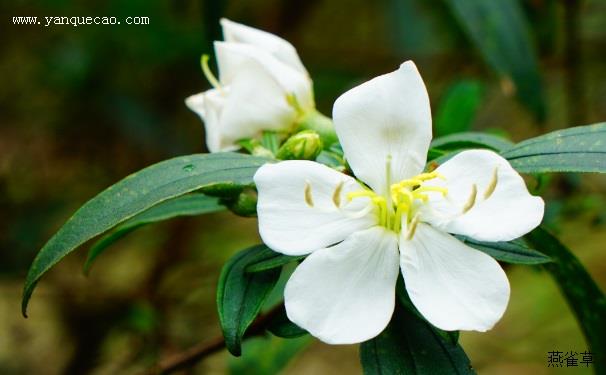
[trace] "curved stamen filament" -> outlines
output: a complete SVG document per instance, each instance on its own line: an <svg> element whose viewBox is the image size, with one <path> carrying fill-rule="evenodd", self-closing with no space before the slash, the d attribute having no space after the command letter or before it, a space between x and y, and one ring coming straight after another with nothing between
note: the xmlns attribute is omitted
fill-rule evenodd
<svg viewBox="0 0 606 375"><path fill-rule="evenodd" d="M209 59L209 55L205 54L201 56L201 65L203 73L206 78L213 87L219 91L222 92L222 87L215 75L212 72L208 64Z"/></svg>
<svg viewBox="0 0 606 375"><path fill-rule="evenodd" d="M414 192L416 193L420 193L428 191L434 192L438 192L442 193L443 196L446 196L449 190L443 187L431 186L421 186L421 187L415 190Z"/></svg>

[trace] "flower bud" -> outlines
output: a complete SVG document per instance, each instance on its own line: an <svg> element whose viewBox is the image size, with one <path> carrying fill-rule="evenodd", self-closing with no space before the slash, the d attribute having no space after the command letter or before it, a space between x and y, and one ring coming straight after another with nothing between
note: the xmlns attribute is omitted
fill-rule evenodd
<svg viewBox="0 0 606 375"><path fill-rule="evenodd" d="M324 146L328 149L330 146L338 141L334 125L331 119L325 116L316 110L312 110L305 113L305 114L298 122L298 130L312 130L318 134Z"/></svg>
<svg viewBox="0 0 606 375"><path fill-rule="evenodd" d="M299 117L315 108L312 86L312 82L295 49L289 42L275 35L227 20L222 18L221 23L225 41L215 41L214 45L219 73L218 78L213 74L208 64L209 56L203 56L201 63L203 72L213 88L202 93L186 98L186 105L204 120L207 147L210 152L233 151L238 148L238 139L256 137L264 131L290 132ZM288 101L289 97L296 98L297 108Z"/></svg>
<svg viewBox="0 0 606 375"><path fill-rule="evenodd" d="M320 135L314 131L306 130L296 134L291 137L281 146L276 155L277 159L288 160L314 160L322 150L323 147Z"/></svg>
<svg viewBox="0 0 606 375"><path fill-rule="evenodd" d="M237 197L229 199L224 199L223 202L234 214L245 217L251 217L256 215L257 197L257 192L253 189L244 189Z"/></svg>

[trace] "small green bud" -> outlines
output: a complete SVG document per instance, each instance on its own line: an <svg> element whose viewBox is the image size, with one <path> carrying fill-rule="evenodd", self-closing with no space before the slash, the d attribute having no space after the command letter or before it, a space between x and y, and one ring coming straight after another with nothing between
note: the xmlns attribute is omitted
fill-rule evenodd
<svg viewBox="0 0 606 375"><path fill-rule="evenodd" d="M281 146L276 155L277 159L288 160L314 160L322 150L323 147L320 135L314 131L306 130L296 134L291 137Z"/></svg>
<svg viewBox="0 0 606 375"><path fill-rule="evenodd" d="M246 188L236 197L231 198L227 198L222 201L231 211L237 215L247 217L256 216L257 194L256 190L250 188Z"/></svg>
<svg viewBox="0 0 606 375"><path fill-rule="evenodd" d="M327 149L333 144L337 142L338 140L334 127L334 125L331 119L325 116L316 110L305 113L298 121L297 124L297 130L311 130L315 132L319 135L324 147Z"/></svg>

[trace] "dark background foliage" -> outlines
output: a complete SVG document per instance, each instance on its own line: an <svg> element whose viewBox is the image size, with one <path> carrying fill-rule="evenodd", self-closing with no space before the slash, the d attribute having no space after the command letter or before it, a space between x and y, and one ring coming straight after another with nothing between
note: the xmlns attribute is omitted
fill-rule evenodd
<svg viewBox="0 0 606 375"><path fill-rule="evenodd" d="M219 334L214 296L220 266L235 252L258 241L255 220L223 214L174 220L137 231L103 255L87 279L80 273L85 251L70 256L43 279L32 301L29 320L20 317L19 302L24 275L37 250L77 207L106 187L135 170L173 156L205 151L202 123L183 104L184 97L208 88L199 68L199 55L212 51L212 40L221 38L218 19L222 16L276 33L294 43L313 78L319 110L329 115L333 99L350 87L369 78L395 69L403 60L414 59L424 78L431 98L437 135L468 129L501 133L516 141L551 130L606 120L606 4L599 0L499 0L473 13L467 0L296 1L276 0L227 1L50 1L4 1L0 5L0 321L0 374L114 373L140 371L162 357ZM545 273L528 266L508 267L513 297L504 319L489 334L462 333L462 343L476 368L483 374L547 373L547 351L584 351L587 347L574 320L554 284ZM583 262L602 288L606 285L605 178L597 175L558 175L538 187L534 179L528 182L548 200L546 221ZM228 360L224 352L199 363L193 373L274 373L298 352L285 371L290 374L359 370L356 346L331 347L304 339L287 343L270 339L247 343L244 359ZM150 25L80 26L12 25L12 16L149 16Z"/></svg>

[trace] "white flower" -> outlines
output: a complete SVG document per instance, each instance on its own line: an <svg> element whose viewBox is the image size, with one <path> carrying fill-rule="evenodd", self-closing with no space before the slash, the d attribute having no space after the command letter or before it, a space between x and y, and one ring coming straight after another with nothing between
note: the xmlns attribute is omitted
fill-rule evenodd
<svg viewBox="0 0 606 375"><path fill-rule="evenodd" d="M227 20L222 18L221 22L225 41L215 41L214 45L219 71L219 80L213 76L207 64L207 56L203 57L203 71L214 88L186 99L187 106L201 117L205 124L207 145L210 152L229 151L238 148L236 142L241 139L257 136L264 130L289 130L298 115L314 108L312 83L293 46L288 42L272 34Z"/></svg>
<svg viewBox="0 0 606 375"><path fill-rule="evenodd" d="M501 318L508 302L510 290L506 274L493 258L464 244L448 233L465 235L483 241L508 241L522 236L537 226L543 218L544 204L541 198L530 195L522 178L505 159L491 151L475 150L461 152L430 173L422 173L431 137L431 116L427 91L414 63L405 62L397 71L375 78L345 93L334 104L333 115L337 134L356 179L312 161L286 161L261 167L255 176L258 193L259 230L263 240L273 250L289 255L309 255L295 270L285 288L285 304L289 319L323 341L332 344L358 343L375 337L386 327L394 311L396 279L401 268L408 294L418 311L433 325L444 330L488 330Z"/></svg>

